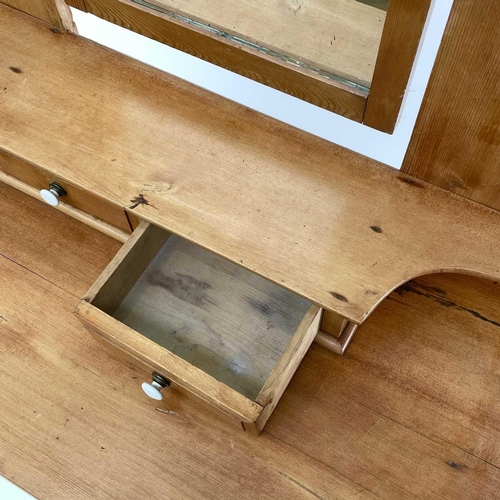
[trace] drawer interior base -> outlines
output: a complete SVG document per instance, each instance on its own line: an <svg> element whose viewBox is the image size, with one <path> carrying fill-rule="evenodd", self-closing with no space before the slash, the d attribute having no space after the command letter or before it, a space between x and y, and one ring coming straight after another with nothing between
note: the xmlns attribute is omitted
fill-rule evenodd
<svg viewBox="0 0 500 500"><path fill-rule="evenodd" d="M250 399L255 400L286 348L311 304L306 300L252 273L176 236L171 235L113 314L113 317L217 379Z"/></svg>

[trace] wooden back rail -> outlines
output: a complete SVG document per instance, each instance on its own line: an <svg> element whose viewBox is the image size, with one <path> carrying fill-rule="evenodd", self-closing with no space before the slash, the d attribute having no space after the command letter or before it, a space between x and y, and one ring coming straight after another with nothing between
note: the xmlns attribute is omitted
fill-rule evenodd
<svg viewBox="0 0 500 500"><path fill-rule="evenodd" d="M471 0L455 0L450 17L413 134L402 168L407 173L500 211L500 84L500 50L498 40L498 20L500 16L500 3L495 0L485 0L478 4Z"/></svg>
<svg viewBox="0 0 500 500"><path fill-rule="evenodd" d="M197 244L268 279L359 325L392 290L414 277L437 272L458 272L500 280L500 215L494 211L252 111L73 34L56 33L41 22L0 5L0 76L2 83L0 133L0 149L131 212L152 223Z"/></svg>

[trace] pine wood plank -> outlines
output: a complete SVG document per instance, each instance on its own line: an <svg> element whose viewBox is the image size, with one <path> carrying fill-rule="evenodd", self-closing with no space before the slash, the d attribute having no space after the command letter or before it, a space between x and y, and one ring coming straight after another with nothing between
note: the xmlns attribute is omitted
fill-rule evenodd
<svg viewBox="0 0 500 500"><path fill-rule="evenodd" d="M356 85L349 84L337 79L331 79L269 55L259 53L227 38L211 34L169 16L142 6L136 3L119 0L85 0L86 11L104 19L217 65L259 82L361 123L363 117L367 94L366 90ZM75 5L73 0L69 0L70 5Z"/></svg>
<svg viewBox="0 0 500 500"><path fill-rule="evenodd" d="M392 289L418 275L442 271L463 272L500 278L499 214L365 158L236 105L74 35L55 34L41 24L2 7L0 19L0 73L5 90L1 92L0 148L48 169L55 174L128 209L137 215L263 276L356 323L361 323Z"/></svg>
<svg viewBox="0 0 500 500"><path fill-rule="evenodd" d="M395 128L402 103L430 6L430 0L390 0L386 20L374 72L363 120L363 124L381 131L392 134Z"/></svg>
<svg viewBox="0 0 500 500"><path fill-rule="evenodd" d="M406 498L489 499L498 498L499 434L498 363L500 310L497 283L456 275L424 277L393 293L361 328L346 357L338 357L317 346L310 349L263 434L258 439L231 427L175 391L159 408L144 399L138 384L147 374L118 358L109 356L83 329L71 312L83 287L96 279L99 271L75 254L72 269L84 266L88 275L67 289L62 274L56 273L69 245L51 257L39 275L1 256L0 262L0 294L0 339L2 358L0 365L0 404L2 419L0 430L0 472L39 498L113 498L164 497L198 499L228 497L245 499L280 498L396 499ZM117 243L86 227L87 235L79 241L79 248L96 245L114 253ZM35 209L26 218L26 228L17 232L18 245L24 247L41 222ZM32 199L16 192L16 198L0 206L2 225L14 233L17 221L3 218L9 205L36 204ZM79 224L58 212L53 212L58 232L67 233L67 225ZM37 263L42 254L27 243L31 255L23 262ZM43 231L38 241L41 249L51 243L50 232Z"/></svg>
<svg viewBox="0 0 500 500"><path fill-rule="evenodd" d="M76 31L76 28L73 22L71 13L69 8L63 0L1 0L1 3L8 6L37 18L63 30Z"/></svg>
<svg viewBox="0 0 500 500"><path fill-rule="evenodd" d="M276 392L280 390L282 395L290 380L315 337L319 329L321 314L321 309L317 306L313 305L309 309L299 325L295 337L284 352L275 368L268 379L263 386L256 400L260 404L264 406L275 399ZM296 353L301 353L298 357Z"/></svg>
<svg viewBox="0 0 500 500"><path fill-rule="evenodd" d="M498 83L500 75L500 52L498 44L498 20L500 16L500 4L494 0L483 1L479 4L470 0L456 0L454 4L406 156L402 167L403 171L500 211L500 87Z"/></svg>
<svg viewBox="0 0 500 500"><path fill-rule="evenodd" d="M281 401L279 409L267 424L266 431L306 453L310 453L383 498L495 499L500 491L500 409L499 392L500 306L499 283L464 276L447 274L424 277L410 282L391 295L358 330L345 356L339 357L313 344ZM308 411L296 411L297 406L304 406ZM290 427L301 432L289 433ZM313 390L310 382L317 380Z"/></svg>
<svg viewBox="0 0 500 500"><path fill-rule="evenodd" d="M316 495L325 498L372 500L376 497L328 467L266 434L256 438L231 427L176 391L169 392L164 403L155 404L144 398L139 383L150 376L119 357L111 357L84 330L72 312L82 288L96 279L100 271L92 261L82 259L89 247L106 248L108 253L116 252L117 242L18 192L13 191L12 198L0 197L1 227L16 235L18 246L26 248L30 255L21 262L30 263L35 272L11 260L18 255L16 251L0 257L0 352L0 403L2 422L0 429L0 473L39 498L107 499L113 497L128 499L161 497L196 500L226 497L248 499L288 498L296 500ZM72 226L81 226L82 237L68 242L58 253L50 252L50 228L67 234ZM22 229L14 219L3 217L12 205L27 206ZM59 270L61 261L71 261L75 279L68 282ZM30 244L31 235L39 231L38 248ZM73 253L76 242L82 254ZM47 262L43 268L37 259ZM49 217L38 217L46 211ZM78 274L79 268L87 272Z"/></svg>
<svg viewBox="0 0 500 500"><path fill-rule="evenodd" d="M297 369L299 368L301 362L315 338L319 329L321 317L321 309L317 306L313 305L305 315L294 336L290 343L257 397L256 402L263 405L264 407L256 422L257 432L261 432L274 411Z"/></svg>
<svg viewBox="0 0 500 500"><path fill-rule="evenodd" d="M42 189L48 189L50 182L56 182L62 186L66 191L66 196L60 199L61 203L69 205L68 209L73 207L89 215L97 218L124 232L131 233L129 222L126 215L120 206L113 205L106 201L88 192L83 190L79 187L65 182L50 172L36 167L13 156L0 153L0 175L2 175L2 180L7 183L12 183L12 178L16 179L26 185L26 189L32 188L31 193L35 194ZM40 194L34 195L40 199ZM5 178L5 174L11 178ZM19 184L15 186L18 188Z"/></svg>
<svg viewBox="0 0 500 500"><path fill-rule="evenodd" d="M77 221L64 216L59 212L40 201L19 193L16 189L0 182L0 212L1 216L0 235L0 253L37 274L53 280L57 277L57 284L80 299L92 284L96 274L111 260L120 247L120 243L108 238L100 238L92 239L95 234L95 230ZM34 220L39 220L40 224L34 224ZM79 261L81 265L75 265L75 261Z"/></svg>

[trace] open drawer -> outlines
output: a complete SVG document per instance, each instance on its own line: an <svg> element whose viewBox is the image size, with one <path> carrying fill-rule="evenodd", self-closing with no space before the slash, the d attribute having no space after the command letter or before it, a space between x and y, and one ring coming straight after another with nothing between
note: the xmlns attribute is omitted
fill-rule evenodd
<svg viewBox="0 0 500 500"><path fill-rule="evenodd" d="M154 380L165 383L203 401L247 430L260 433L320 328L321 308L294 294L212 253L145 222L141 222L77 307L76 314L93 333L154 374Z"/></svg>

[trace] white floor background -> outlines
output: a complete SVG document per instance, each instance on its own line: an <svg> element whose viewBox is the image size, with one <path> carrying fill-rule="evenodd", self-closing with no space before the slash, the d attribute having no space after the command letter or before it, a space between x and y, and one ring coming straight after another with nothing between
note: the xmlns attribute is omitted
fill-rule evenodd
<svg viewBox="0 0 500 500"><path fill-rule="evenodd" d="M395 132L391 135L379 132L314 106L230 72L90 15L73 9L73 14L80 34L95 41L244 105L284 122L399 169L405 154L453 1L449 0L433 0L430 14L428 18ZM0 475L0 500L26 500L34 498ZM61 499L66 495L61 491Z"/></svg>
<svg viewBox="0 0 500 500"><path fill-rule="evenodd" d="M4 478L5 477L0 476L0 500L29 500L34 498L23 490L18 487ZM61 498L65 497L61 494Z"/></svg>

